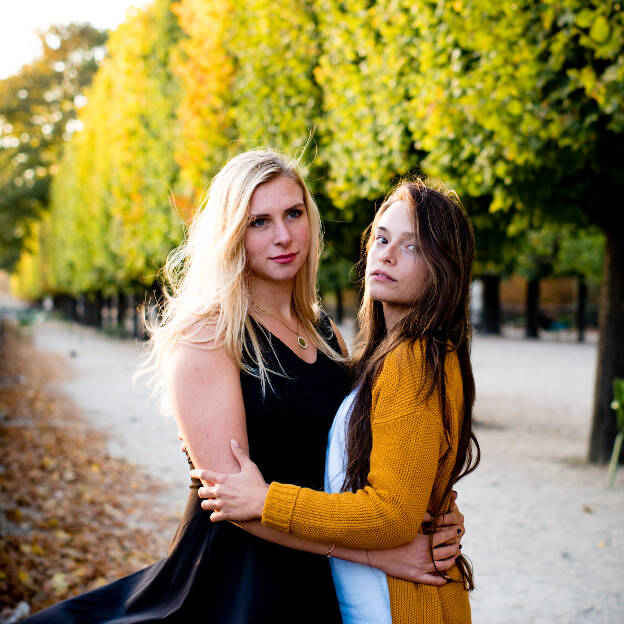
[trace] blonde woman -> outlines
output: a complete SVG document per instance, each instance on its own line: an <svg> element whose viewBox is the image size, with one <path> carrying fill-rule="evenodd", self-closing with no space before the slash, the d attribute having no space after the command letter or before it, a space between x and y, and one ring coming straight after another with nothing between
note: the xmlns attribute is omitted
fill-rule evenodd
<svg viewBox="0 0 624 624"><path fill-rule="evenodd" d="M238 467L229 442L237 438L269 479L295 483L313 489L322 489L327 435L335 413L349 389L343 340L316 303L316 276L321 244L320 216L295 163L270 150L252 150L231 160L217 175L183 245L170 256L165 271L171 287L160 324L152 334L152 369L158 372L193 464L229 473ZM32 617L30 622L111 622L128 624L141 622L282 623L297 621L341 622L327 558L328 546L290 536L255 522L213 524L193 491L167 557L150 567L108 585L59 604ZM401 549L380 553L375 563L393 575L440 584L446 580L428 575L432 569L426 537ZM364 563L367 551L343 549L332 554ZM436 535L437 544L447 540L449 533Z"/></svg>

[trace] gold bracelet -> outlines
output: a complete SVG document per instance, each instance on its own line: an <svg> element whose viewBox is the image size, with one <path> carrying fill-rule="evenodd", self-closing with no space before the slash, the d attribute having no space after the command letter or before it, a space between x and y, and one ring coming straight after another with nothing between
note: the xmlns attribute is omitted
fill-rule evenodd
<svg viewBox="0 0 624 624"><path fill-rule="evenodd" d="M335 544L331 544L327 553L326 552L326 557L330 558L331 557L333 556L333 552L335 547Z"/></svg>

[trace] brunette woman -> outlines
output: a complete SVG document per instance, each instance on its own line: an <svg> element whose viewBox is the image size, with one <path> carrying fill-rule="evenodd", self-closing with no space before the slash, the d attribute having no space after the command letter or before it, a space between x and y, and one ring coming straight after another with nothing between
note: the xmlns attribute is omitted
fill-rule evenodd
<svg viewBox="0 0 624 624"><path fill-rule="evenodd" d="M474 250L473 228L456 195L436 190L418 181L401 184L380 207L368 235L365 293L359 316L361 327L354 391L341 409L333 430L343 428L339 418L347 416L345 470L341 493L326 493L273 481L270 485L238 445L231 444L242 472L229 475L206 470L193 473L204 481L202 507L213 510L212 521L260 518L263 525L306 539L330 545L328 554L334 554L339 546L360 549L388 549L409 542L420 532L425 512L439 514L449 509L454 482L475 468L480 458L472 428L472 413L475 391L470 359L469 291ZM460 624L471 621L467 590L473 587L472 569L462 556L448 572L453 582L438 587L387 577L392 623ZM334 566L335 581L348 592L341 601L344 622L363 621L349 611L355 603L374 608L385 602L384 590L350 591L348 578L339 564ZM375 551L371 564L376 566Z"/></svg>

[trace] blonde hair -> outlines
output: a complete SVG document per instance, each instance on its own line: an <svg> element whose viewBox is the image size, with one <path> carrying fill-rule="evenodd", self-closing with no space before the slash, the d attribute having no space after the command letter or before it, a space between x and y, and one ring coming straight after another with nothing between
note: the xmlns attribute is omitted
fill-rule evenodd
<svg viewBox="0 0 624 624"><path fill-rule="evenodd" d="M247 262L244 241L249 221L249 208L252 195L257 187L281 176L295 180L301 187L310 228L310 246L305 263L296 275L293 293L293 309L311 340L319 350L335 361L343 359L326 342L315 327L320 311L317 296L317 273L322 245L322 232L319 211L298 169L297 162L271 149L254 149L239 155L230 160L214 178L189 228L183 243L169 254L163 272L165 287L160 323L150 327L150 353L145 370L154 373L157 389L166 390L163 374L173 347L181 342L204 348L223 347L241 369L261 379L263 393L268 379L269 370L262 355L256 333L248 315L250 296L247 279ZM251 341L251 350L245 340L246 331ZM244 354L252 362L252 366L245 362Z"/></svg>

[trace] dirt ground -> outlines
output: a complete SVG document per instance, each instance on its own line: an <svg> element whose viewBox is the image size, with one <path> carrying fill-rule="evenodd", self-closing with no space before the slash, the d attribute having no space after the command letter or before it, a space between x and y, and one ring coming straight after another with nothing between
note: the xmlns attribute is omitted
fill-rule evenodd
<svg viewBox="0 0 624 624"><path fill-rule="evenodd" d="M595 343L579 344L555 339L528 341L511 337L476 337L473 346L473 361L477 386L476 430L482 449L481 467L458 485L460 507L467 518L464 550L473 562L478 586L472 597L473 621L477 624L587 623L614 624L624 621L624 468L618 474L614 489L606 490L606 468L587 466L584 461L589 431L596 356ZM109 454L131 461L164 483L161 495L153 504L165 515L180 515L187 492L187 464L179 450L174 423L159 415L155 400L142 380L133 385L131 378L141 358L141 346L68 323L49 321L33 329L34 343L40 350L63 355L73 372L71 378L53 383L74 401L87 421L107 436Z"/></svg>
<svg viewBox="0 0 624 624"><path fill-rule="evenodd" d="M35 350L31 340L15 327L4 324L0 348L0 567L0 623L8 622L72 595L94 588L146 566L158 559L166 549L177 522L162 505L154 516L151 492L157 485L145 474L126 461L114 458L109 454L107 436L86 422L79 409L59 388L72 374L66 355Z"/></svg>

